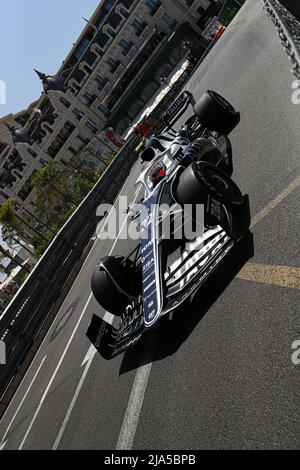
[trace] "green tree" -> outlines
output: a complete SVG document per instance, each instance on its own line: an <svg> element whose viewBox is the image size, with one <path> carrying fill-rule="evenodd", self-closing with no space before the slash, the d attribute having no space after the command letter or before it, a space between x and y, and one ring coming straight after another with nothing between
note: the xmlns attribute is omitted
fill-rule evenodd
<svg viewBox="0 0 300 470"><path fill-rule="evenodd" d="M56 162L51 162L38 170L37 170L33 178L33 183L37 193L36 199L34 205L38 216L47 222L51 228L58 229L64 220L64 215L73 207L74 210L78 203L73 197L70 191L70 184L68 170L64 169L62 170L60 165Z"/></svg>
<svg viewBox="0 0 300 470"><path fill-rule="evenodd" d="M16 210L16 201L12 198L6 201L0 205L0 224L2 224L4 228L10 231L14 231L18 233L20 239L28 238L28 234L33 234L37 235L42 238L44 237L42 233L37 230L33 225L28 222L24 216L20 216Z"/></svg>

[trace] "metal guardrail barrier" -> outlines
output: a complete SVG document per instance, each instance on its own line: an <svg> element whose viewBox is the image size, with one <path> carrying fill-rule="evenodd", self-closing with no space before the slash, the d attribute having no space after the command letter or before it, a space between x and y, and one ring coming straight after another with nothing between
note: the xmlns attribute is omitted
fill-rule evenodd
<svg viewBox="0 0 300 470"><path fill-rule="evenodd" d="M70 273L76 264L89 240L94 233L98 222L96 215L97 206L103 202L113 203L126 179L136 159L136 155L134 151L139 139L133 136L117 155L96 184L55 237L40 260L10 303L0 317L0 340L4 341L6 346L6 365L0 365L0 399L5 391L31 347L37 334L59 295ZM116 183L112 186L112 177Z"/></svg>
<svg viewBox="0 0 300 470"><path fill-rule="evenodd" d="M300 22L277 0L262 0L266 12L276 27L279 39L286 51L292 63L292 67L291 71L299 81L300 77Z"/></svg>

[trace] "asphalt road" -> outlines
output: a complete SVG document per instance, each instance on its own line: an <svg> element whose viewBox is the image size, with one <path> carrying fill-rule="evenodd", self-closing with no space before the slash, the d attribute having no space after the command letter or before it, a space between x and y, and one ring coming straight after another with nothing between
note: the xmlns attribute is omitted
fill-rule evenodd
<svg viewBox="0 0 300 470"><path fill-rule="evenodd" d="M214 89L229 99L241 113L241 123L231 136L234 156L234 178L244 191L249 193L254 224L252 230L254 242L254 273L246 267L239 273L248 248L244 245L228 259L203 290L179 311L164 322L158 330L148 333L144 340L131 350L109 362L104 361L98 354L86 356L90 346L85 334L92 312L102 312L90 293L90 278L98 258L110 252L121 254L128 252L128 240L97 240L29 370L0 424L0 449L157 449L300 448L299 378L300 366L292 363L292 343L300 338L299 289L284 286L291 278L290 268L296 266L299 258L299 221L298 217L300 136L299 129L300 105L291 104L292 80L289 61L278 41L273 25L263 12L260 0L252 0L247 2L224 35L195 73L187 87L197 99L205 89ZM121 193L131 200L135 197L134 181L140 170L140 163L136 163ZM296 272L295 286L300 287Z"/></svg>

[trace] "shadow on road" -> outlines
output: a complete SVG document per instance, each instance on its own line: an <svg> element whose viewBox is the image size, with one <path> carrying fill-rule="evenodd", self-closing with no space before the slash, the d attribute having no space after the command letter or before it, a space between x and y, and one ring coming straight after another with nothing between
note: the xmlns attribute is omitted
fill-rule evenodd
<svg viewBox="0 0 300 470"><path fill-rule="evenodd" d="M187 301L170 316L166 315L159 323L157 328L144 334L142 341L132 348L125 352L120 370L120 375L143 365L160 360L175 353L187 339L218 298L228 286L242 268L254 255L253 235L249 232L231 251L224 259L218 268L207 281L198 291L191 300Z"/></svg>

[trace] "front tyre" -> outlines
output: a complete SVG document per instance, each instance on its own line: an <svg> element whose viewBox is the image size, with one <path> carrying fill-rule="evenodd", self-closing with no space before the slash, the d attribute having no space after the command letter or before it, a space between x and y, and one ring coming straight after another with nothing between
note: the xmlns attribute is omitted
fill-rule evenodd
<svg viewBox="0 0 300 470"><path fill-rule="evenodd" d="M209 195L220 202L230 204L241 204L243 201L243 197L241 192L237 186L233 181L226 173L208 162L202 161L192 163L186 168L180 176L176 190L176 198L180 205L189 204L206 204Z"/></svg>
<svg viewBox="0 0 300 470"><path fill-rule="evenodd" d="M208 162L201 161L193 163L180 174L174 194L177 201L181 206L190 205L203 204L205 208L204 212L205 222L206 225L219 225L229 236L235 240L240 238L248 231L250 224L250 212L249 199L248 195L243 196L237 185L228 177L226 173Z"/></svg>
<svg viewBox="0 0 300 470"><path fill-rule="evenodd" d="M141 292L141 273L136 269L131 261L118 256L108 256L100 260L92 276L91 283L91 288L95 298L104 309L113 314L119 316L123 314L127 306L134 297L138 296Z"/></svg>

